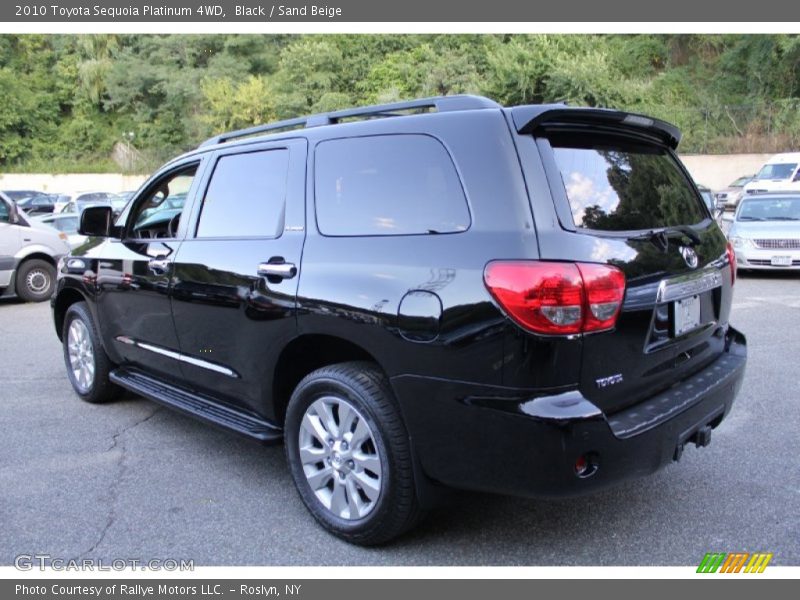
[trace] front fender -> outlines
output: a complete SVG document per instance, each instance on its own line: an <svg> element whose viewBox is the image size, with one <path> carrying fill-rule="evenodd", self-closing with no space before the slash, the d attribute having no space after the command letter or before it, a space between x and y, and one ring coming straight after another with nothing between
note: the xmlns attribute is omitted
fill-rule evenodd
<svg viewBox="0 0 800 600"><path fill-rule="evenodd" d="M23 246L14 256L17 262L16 267L24 260L30 256L35 255L46 255L51 259L54 265L57 265L59 259L69 253L69 248L65 245L62 251L58 251L50 246L39 243L31 243Z"/></svg>

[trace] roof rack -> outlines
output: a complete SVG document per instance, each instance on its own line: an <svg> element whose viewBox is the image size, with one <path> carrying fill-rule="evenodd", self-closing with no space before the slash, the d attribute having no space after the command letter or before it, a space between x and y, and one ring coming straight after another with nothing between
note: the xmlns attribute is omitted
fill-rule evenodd
<svg viewBox="0 0 800 600"><path fill-rule="evenodd" d="M321 126L335 124L349 118L377 118L402 116L403 111L422 109L434 109L438 112L446 112L492 108L501 108L499 104L485 97L470 95L454 95L448 96L432 97L408 101L348 109L285 120L224 133L210 138L200 144L199 148L220 144L231 140L263 133Z"/></svg>

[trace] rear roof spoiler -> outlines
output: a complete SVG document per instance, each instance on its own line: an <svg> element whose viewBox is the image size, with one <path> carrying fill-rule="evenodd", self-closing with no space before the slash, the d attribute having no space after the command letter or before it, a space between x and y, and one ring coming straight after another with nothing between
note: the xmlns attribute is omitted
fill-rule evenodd
<svg viewBox="0 0 800 600"><path fill-rule="evenodd" d="M618 129L648 134L656 137L671 148L676 149L681 139L681 132L677 127L664 121L643 115L608 109L579 107L569 107L563 104L544 104L519 106L510 109L513 122L518 132L522 134L529 134L545 126L590 124L605 125Z"/></svg>

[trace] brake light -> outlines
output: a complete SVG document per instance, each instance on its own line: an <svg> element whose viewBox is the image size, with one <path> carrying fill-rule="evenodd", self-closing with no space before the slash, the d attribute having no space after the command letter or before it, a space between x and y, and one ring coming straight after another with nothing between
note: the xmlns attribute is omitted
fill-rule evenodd
<svg viewBox="0 0 800 600"><path fill-rule="evenodd" d="M730 265L731 279L731 285L733 286L735 282L736 276L736 260L735 251L731 242L728 240L726 247L726 252L728 260Z"/></svg>
<svg viewBox="0 0 800 600"><path fill-rule="evenodd" d="M485 285L494 298L514 321L530 331L548 335L565 335L607 330L614 327L621 308L625 287L625 278L623 273L614 266L585 263L567 263L536 261L493 261L488 264L484 272Z"/></svg>

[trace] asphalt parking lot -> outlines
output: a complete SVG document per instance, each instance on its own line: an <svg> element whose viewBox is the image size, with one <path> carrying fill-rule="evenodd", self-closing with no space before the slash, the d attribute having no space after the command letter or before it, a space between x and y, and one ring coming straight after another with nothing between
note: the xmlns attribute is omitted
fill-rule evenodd
<svg viewBox="0 0 800 600"><path fill-rule="evenodd" d="M681 461L653 476L589 497L559 501L539 501L478 494L460 494L451 506L433 512L418 529L387 548L361 549L336 540L318 527L297 498L280 447L262 447L132 396L104 407L82 403L73 393L65 375L60 346L52 327L48 305L0 301L0 564L10 565L18 554L44 553L61 558L143 559L156 558L193 559L197 565L697 565L706 552L774 552L772 564L800 565L800 471L797 460L800 455L800 276L781 273L743 276L737 281L732 322L748 336L750 358L744 387L729 418L715 431L709 448L687 449Z"/></svg>

